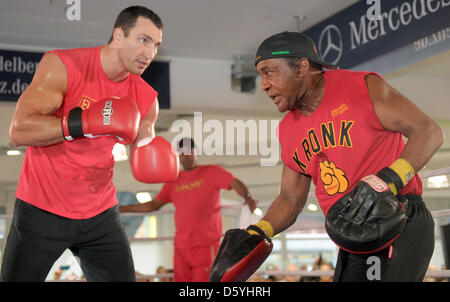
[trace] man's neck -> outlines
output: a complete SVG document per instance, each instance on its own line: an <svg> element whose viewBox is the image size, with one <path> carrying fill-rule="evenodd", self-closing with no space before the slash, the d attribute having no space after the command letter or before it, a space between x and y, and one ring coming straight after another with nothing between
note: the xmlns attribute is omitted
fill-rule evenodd
<svg viewBox="0 0 450 302"><path fill-rule="evenodd" d="M303 83L306 85L305 91L298 103L299 104L298 108L306 117L312 114L322 102L324 93L324 71L312 71L308 76Z"/></svg>
<svg viewBox="0 0 450 302"><path fill-rule="evenodd" d="M117 53L117 49L114 48L109 44L103 46L100 53L100 57L101 65L105 74L110 80L115 82L119 82L127 78L130 72L125 69L123 65L120 61Z"/></svg>
<svg viewBox="0 0 450 302"><path fill-rule="evenodd" d="M195 165L187 168L183 167L183 170L186 171L190 171L195 170L198 166L199 165Z"/></svg>

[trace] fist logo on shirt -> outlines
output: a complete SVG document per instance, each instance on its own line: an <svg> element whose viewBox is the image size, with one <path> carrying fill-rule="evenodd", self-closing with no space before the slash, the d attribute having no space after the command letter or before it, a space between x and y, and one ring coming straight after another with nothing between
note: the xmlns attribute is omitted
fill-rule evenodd
<svg viewBox="0 0 450 302"><path fill-rule="evenodd" d="M338 193L343 193L347 190L348 186L348 181L346 177L345 172L340 169L336 166L334 162L328 162L328 160L323 160L325 161L319 163L320 171L320 176L323 183L325 192L330 196L334 195Z"/></svg>

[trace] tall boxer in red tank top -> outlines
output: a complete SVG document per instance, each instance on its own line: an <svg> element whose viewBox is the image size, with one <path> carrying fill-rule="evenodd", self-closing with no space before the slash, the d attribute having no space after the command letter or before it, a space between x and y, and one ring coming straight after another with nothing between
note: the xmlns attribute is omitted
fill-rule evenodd
<svg viewBox="0 0 450 302"><path fill-rule="evenodd" d="M340 70L335 66L320 59L313 41L308 37L298 32L284 32L268 37L260 46L255 57L255 65L261 77L261 87L280 112L287 112L277 129L282 151L281 158L284 164L280 193L261 220L249 228L247 237L258 236L260 241L283 231L293 224L306 203L311 181L314 181L316 197L328 223L328 230L339 231L346 244L358 234L379 240L377 233L398 224L404 226L400 234L385 244L374 245L371 250L362 249L367 242L360 242L350 249L347 245L340 249L333 281L422 281L434 249L434 222L421 197L422 183L417 173L427 163L443 142L443 133L437 124L420 110L414 104L375 73ZM367 259L375 255L380 261L380 269L376 275L370 274ZM395 210L393 221L379 212L374 213L373 209L386 204ZM239 275L243 260L235 259L226 275L232 270L234 276ZM369 233L373 221L383 218L390 223L380 224ZM265 252L249 251L250 259L257 258L252 254ZM243 248L253 247L250 238ZM402 136L408 137L406 145ZM337 212L334 206L342 206Z"/></svg>
<svg viewBox="0 0 450 302"><path fill-rule="evenodd" d="M158 113L157 92L140 77L155 56L162 39L163 25L159 16L147 8L139 6L133 6L125 9L118 15L110 42L100 47L50 51L43 56L32 82L19 99L10 127L10 138L14 145L28 146L23 164L17 191L14 215L3 258L1 274L1 281L44 281L53 264L67 248L80 259L81 268L88 281L135 281L134 266L128 240L120 224L115 187L113 183L113 173L114 159L111 151L115 143L130 144L132 161L143 157L157 149L158 154L167 154L158 159L164 163L177 163L176 153L171 152L170 145L159 139L151 140L155 135L154 126ZM162 169L157 166L137 167L132 165L134 176L154 174L153 183L159 176L161 182L179 173L176 164ZM149 178L139 177L144 183Z"/></svg>

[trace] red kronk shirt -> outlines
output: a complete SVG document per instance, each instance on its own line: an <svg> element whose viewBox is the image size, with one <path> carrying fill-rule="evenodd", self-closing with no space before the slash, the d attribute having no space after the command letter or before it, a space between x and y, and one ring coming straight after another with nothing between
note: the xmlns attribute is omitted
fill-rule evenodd
<svg viewBox="0 0 450 302"><path fill-rule="evenodd" d="M375 113L365 81L365 76L371 72L357 72L345 70L334 70L324 72L325 86L323 100L317 109L309 116L305 116L297 109L288 112L279 125L278 134L282 150L281 158L285 165L297 172L311 176L315 187L315 192L320 206L325 215L331 206L342 197L350 192L362 177L375 174L384 167L391 165L400 155L404 148L405 144L402 134L384 129ZM417 173L414 178L402 189L401 194L422 194L422 183Z"/></svg>

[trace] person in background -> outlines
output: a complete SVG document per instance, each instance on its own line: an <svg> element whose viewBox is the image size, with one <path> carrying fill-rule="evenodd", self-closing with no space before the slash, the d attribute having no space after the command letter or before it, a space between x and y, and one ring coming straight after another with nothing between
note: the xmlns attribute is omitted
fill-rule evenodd
<svg viewBox="0 0 450 302"><path fill-rule="evenodd" d="M285 281L288 282L297 282L299 281L299 277L296 275L286 275L284 278ZM296 265L291 263L286 266L286 271L291 272L298 272L299 269L298 268Z"/></svg>
<svg viewBox="0 0 450 302"><path fill-rule="evenodd" d="M140 204L127 205L119 207L120 213L135 212L143 213L156 211L168 203L173 203L176 211L174 216L175 222L174 259L174 282L207 282L212 264L219 247L222 234L222 218L220 208L220 193L222 189L233 190L244 199L244 203L249 207L251 212L255 210L257 202L251 195L246 185L230 172L218 165L199 165L194 139L184 138L178 142L179 159L183 169L175 181L164 184L161 190L154 200Z"/></svg>

